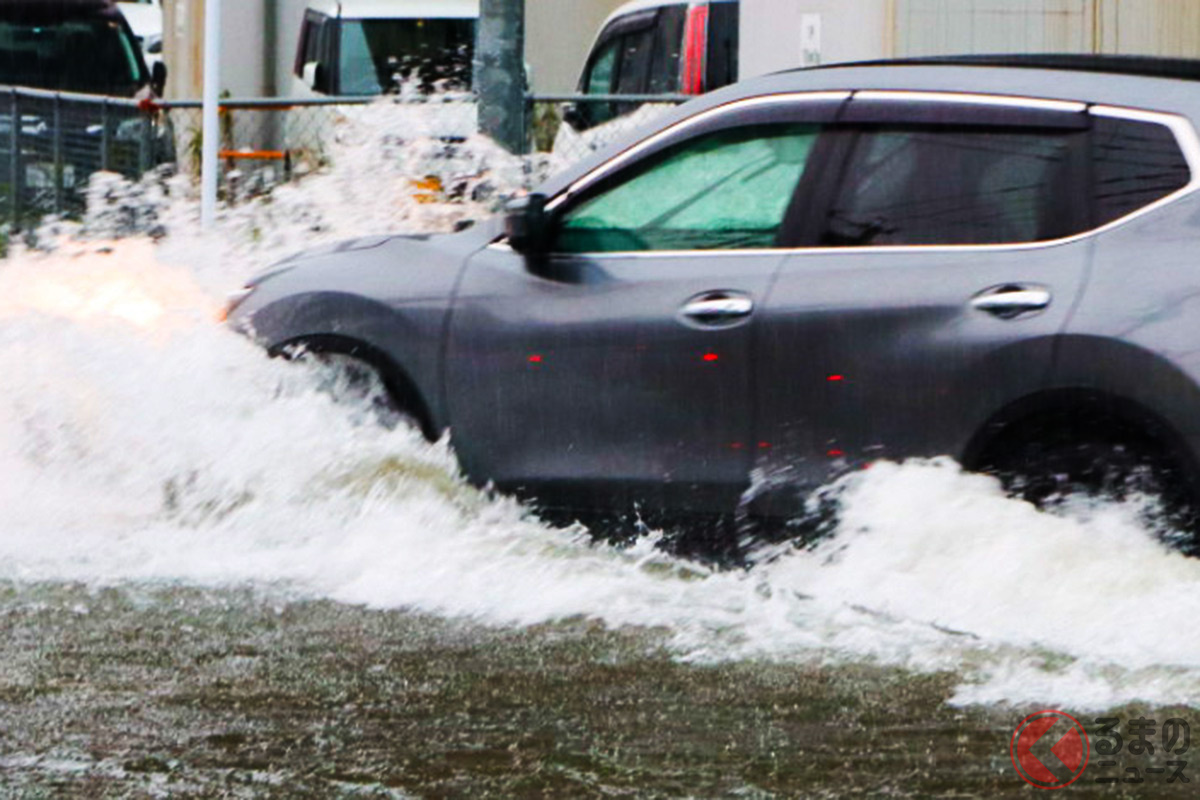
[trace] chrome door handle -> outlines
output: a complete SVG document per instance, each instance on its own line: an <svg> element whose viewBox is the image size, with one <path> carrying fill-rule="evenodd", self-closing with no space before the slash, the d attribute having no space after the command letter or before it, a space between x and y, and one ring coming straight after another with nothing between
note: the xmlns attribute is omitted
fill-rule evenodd
<svg viewBox="0 0 1200 800"><path fill-rule="evenodd" d="M681 316L691 323L708 327L730 325L745 319L753 312L754 302L750 297L739 292L729 291L715 291L703 294L689 300L681 309Z"/></svg>
<svg viewBox="0 0 1200 800"><path fill-rule="evenodd" d="M1052 300L1052 293L1044 287L1018 286L1010 285L988 290L974 297L970 302L973 308L1004 318L1011 318L1026 313L1043 310L1049 306Z"/></svg>

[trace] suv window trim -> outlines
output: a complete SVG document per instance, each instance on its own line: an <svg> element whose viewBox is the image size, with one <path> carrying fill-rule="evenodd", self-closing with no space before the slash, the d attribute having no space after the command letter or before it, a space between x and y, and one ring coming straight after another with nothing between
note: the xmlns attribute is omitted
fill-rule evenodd
<svg viewBox="0 0 1200 800"><path fill-rule="evenodd" d="M855 247L802 246L729 250L680 250L604 252L571 255L590 259L637 258L656 258L666 256L717 256L804 253L832 253L853 254L926 251L991 252L1033 250L1067 245L1105 233L1180 200L1200 189L1200 137L1191 121L1181 114L1120 106L1021 96L980 93L892 90L793 92L744 98L707 109L677 122L655 133L586 173L549 199L546 205L547 212L553 212L574 197L667 140L721 115L763 105L823 101L846 101L854 97L903 102L942 102L971 103L1042 110L1083 111L1094 115L1163 125L1170 130L1188 166L1190 179L1183 187L1111 221L1068 236L1043 241L979 244L871 245Z"/></svg>

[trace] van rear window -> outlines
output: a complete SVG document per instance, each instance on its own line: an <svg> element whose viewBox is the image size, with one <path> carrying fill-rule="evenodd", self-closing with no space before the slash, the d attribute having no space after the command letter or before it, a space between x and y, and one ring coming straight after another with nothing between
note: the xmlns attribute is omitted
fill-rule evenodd
<svg viewBox="0 0 1200 800"><path fill-rule="evenodd" d="M347 95L370 95L395 91L402 82L414 81L422 91L429 92L439 88L465 90L470 88L475 23L474 19L370 19L342 21L339 53L340 93Z"/></svg>

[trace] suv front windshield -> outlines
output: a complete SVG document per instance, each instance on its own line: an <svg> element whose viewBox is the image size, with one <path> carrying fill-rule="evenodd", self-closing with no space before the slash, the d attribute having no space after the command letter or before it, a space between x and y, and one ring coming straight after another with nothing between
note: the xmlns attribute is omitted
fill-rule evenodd
<svg viewBox="0 0 1200 800"><path fill-rule="evenodd" d="M134 46L119 22L101 18L86 19L50 20L45 22L0 20L0 83L45 89L132 97L144 82L142 71Z"/></svg>
<svg viewBox="0 0 1200 800"><path fill-rule="evenodd" d="M386 19L352 20L343 20L340 44L340 93L347 95L369 95L395 91L401 82L413 81L426 93L440 87L456 90L470 89L471 65L475 23L474 19Z"/></svg>

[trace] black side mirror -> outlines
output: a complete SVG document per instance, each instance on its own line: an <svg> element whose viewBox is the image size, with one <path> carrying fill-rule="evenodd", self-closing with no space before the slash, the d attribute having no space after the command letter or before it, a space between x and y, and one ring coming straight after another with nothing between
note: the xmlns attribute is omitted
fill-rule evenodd
<svg viewBox="0 0 1200 800"><path fill-rule="evenodd" d="M157 97L163 97L167 78L167 66L161 61L156 61L152 67L151 82L151 89Z"/></svg>
<svg viewBox="0 0 1200 800"><path fill-rule="evenodd" d="M507 205L506 232L509 244L513 250L533 260L540 260L548 253L550 245L549 217L545 208L547 197L541 194L530 194L513 200Z"/></svg>

